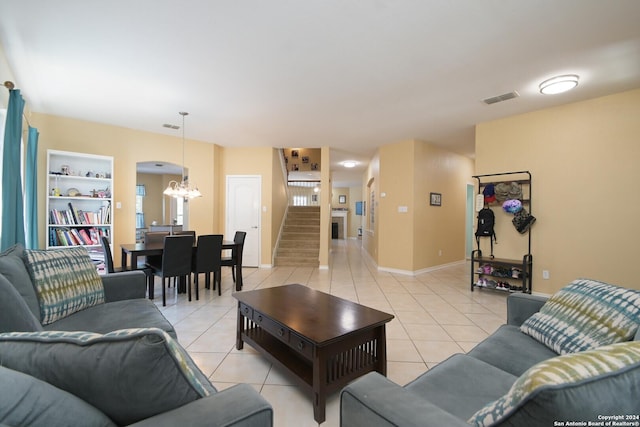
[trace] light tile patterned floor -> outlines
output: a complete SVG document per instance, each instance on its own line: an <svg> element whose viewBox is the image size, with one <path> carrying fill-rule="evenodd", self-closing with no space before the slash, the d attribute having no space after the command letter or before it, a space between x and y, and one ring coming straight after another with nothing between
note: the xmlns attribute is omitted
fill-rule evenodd
<svg viewBox="0 0 640 427"><path fill-rule="evenodd" d="M405 384L454 353L467 352L506 321L506 294L484 290L469 291L469 264L465 263L440 269L414 277L377 271L362 253L359 240L333 240L329 269L282 267L267 269L248 268L244 270L244 291L293 283L298 283L393 314L396 318L387 325L388 378L400 384ZM232 296L232 280L229 267L223 270L222 297L213 291L204 289L201 279L200 300L188 302L185 295L175 296L175 287L168 290L167 307L161 307L161 287L157 281L155 301L175 327L180 341L201 369L219 390L240 383L250 383L274 408L274 426L279 427L316 426L310 397L298 388L292 378L269 363L247 344L242 351L235 350L236 301ZM339 392L328 398L326 419L322 427L339 426Z"/></svg>

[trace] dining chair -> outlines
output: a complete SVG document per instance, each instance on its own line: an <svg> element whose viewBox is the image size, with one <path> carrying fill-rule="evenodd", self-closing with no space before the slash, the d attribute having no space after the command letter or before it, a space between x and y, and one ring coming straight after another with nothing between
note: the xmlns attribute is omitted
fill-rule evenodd
<svg viewBox="0 0 640 427"><path fill-rule="evenodd" d="M180 231L176 231L171 234L174 235L189 235L193 236L195 242L196 234L197 233L193 230L182 230Z"/></svg>
<svg viewBox="0 0 640 427"><path fill-rule="evenodd" d="M197 240L197 248L192 270L195 276L194 280L196 289L198 289L199 274L205 273L205 288L209 289L211 281L211 273L213 273L213 290L216 290L216 281L218 286L218 295L221 295L221 256L223 237L222 235L200 235Z"/></svg>
<svg viewBox="0 0 640 427"><path fill-rule="evenodd" d="M144 237L144 241L145 245L151 243L164 243L164 237L168 236L170 232L145 232ZM161 268L162 256L158 255L151 256L146 256L146 265L150 267Z"/></svg>
<svg viewBox="0 0 640 427"><path fill-rule="evenodd" d="M161 268L151 267L153 276L159 276L162 280L162 290L163 306L166 306L166 279L175 278L184 279L188 290L188 298L191 302L191 273L193 246L193 238L189 235L183 236L165 236L164 242ZM196 299L199 300L199 294L196 287Z"/></svg>
<svg viewBox="0 0 640 427"><path fill-rule="evenodd" d="M232 271L232 277L235 284L236 279L235 274L235 268L238 263L238 261L242 261L243 248L246 236L246 232L240 231L236 231L234 237L234 241L236 244L232 251L231 257L223 257L221 260L221 265L231 267Z"/></svg>
<svg viewBox="0 0 640 427"><path fill-rule="evenodd" d="M150 268L140 261L136 266L129 266L125 268L114 266L113 258L108 237L102 236L100 240L103 250L104 258L106 266L106 270L108 274L126 271L137 271L135 270L143 271L146 275L149 299L153 299L153 277L151 273L151 268Z"/></svg>

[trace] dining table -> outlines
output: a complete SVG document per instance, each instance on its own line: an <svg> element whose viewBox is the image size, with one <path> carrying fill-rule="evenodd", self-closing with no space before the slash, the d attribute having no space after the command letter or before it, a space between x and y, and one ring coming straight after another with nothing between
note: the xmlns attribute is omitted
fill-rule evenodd
<svg viewBox="0 0 640 427"><path fill-rule="evenodd" d="M164 248L164 242L153 242L149 243L139 243L121 244L121 262L123 270L125 270L128 264L129 256L131 260L130 265L134 266L137 265L137 259L141 256L147 256L162 255ZM235 275L236 277L235 290L240 291L243 285L242 272L242 256L240 255L238 261L235 266ZM222 250L231 250L236 249L237 252L241 254L242 245L233 241L224 240L222 246ZM193 244L194 252L197 250L197 245Z"/></svg>

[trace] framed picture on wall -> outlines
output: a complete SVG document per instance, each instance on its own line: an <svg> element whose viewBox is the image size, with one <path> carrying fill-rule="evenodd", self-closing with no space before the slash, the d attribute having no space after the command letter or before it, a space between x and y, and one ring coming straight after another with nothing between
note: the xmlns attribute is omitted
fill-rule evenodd
<svg viewBox="0 0 640 427"><path fill-rule="evenodd" d="M302 156L301 159L302 163L304 164L309 163L309 156Z"/></svg>
<svg viewBox="0 0 640 427"><path fill-rule="evenodd" d="M442 199L441 201L442 196L441 193L432 193L434 192L430 193L430 205L433 206L441 206L441 205Z"/></svg>
<svg viewBox="0 0 640 427"><path fill-rule="evenodd" d="M339 203L342 204L346 204L346 195L339 195Z"/></svg>
<svg viewBox="0 0 640 427"><path fill-rule="evenodd" d="M299 151L297 150L292 150L291 153L291 157L294 158L298 158L299 156Z"/></svg>
<svg viewBox="0 0 640 427"><path fill-rule="evenodd" d="M318 163L311 163L310 167L312 171L316 171L320 169L319 168Z"/></svg>

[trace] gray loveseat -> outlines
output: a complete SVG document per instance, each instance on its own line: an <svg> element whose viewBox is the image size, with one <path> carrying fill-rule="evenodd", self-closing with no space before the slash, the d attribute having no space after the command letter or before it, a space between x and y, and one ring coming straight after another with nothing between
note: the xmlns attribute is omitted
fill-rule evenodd
<svg viewBox="0 0 640 427"><path fill-rule="evenodd" d="M578 280L568 287L574 292L581 293L585 283L605 286L618 294L587 313L591 318L586 320L585 335L579 335L568 325L582 315L568 314L566 301L571 301L572 295L554 305L551 299L525 294L510 294L507 300L508 322L466 354L457 354L437 365L403 387L376 373L367 374L344 388L341 394L341 425L345 427L402 426L466 426L470 425L505 426L544 426L563 425L567 422L601 422L614 421L639 423L640 409L640 291L634 291L586 280ZM615 344L601 346L597 344L585 345L599 329L598 324L608 323L614 316L611 305L621 305L625 326L613 321L615 328L624 329ZM563 346L573 339L572 345L588 349L580 351L567 351L568 347L560 355L544 334L554 335ZM592 302L583 302L576 312L584 311ZM535 333L536 323L540 328L544 333Z"/></svg>
<svg viewBox="0 0 640 427"><path fill-rule="evenodd" d="M272 408L250 385L242 384L218 392L177 342L175 330L152 301L145 298L146 278L143 272L118 273L102 276L94 276L95 271L84 249L57 251L27 251L18 245L0 254L0 425L61 426L75 425L92 426L134 425L141 426L271 426L273 418ZM75 284L83 298L69 298L70 287L54 289L60 281L89 276ZM58 258L48 259L50 253Z"/></svg>

